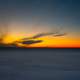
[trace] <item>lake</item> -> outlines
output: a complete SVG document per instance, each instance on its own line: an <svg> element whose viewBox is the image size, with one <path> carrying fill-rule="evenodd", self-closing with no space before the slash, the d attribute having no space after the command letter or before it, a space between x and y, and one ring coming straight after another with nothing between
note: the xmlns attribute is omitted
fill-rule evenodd
<svg viewBox="0 0 80 80"><path fill-rule="evenodd" d="M30 49L14 48L0 48L0 80L80 80L80 49L56 49L58 48L52 49Z"/></svg>

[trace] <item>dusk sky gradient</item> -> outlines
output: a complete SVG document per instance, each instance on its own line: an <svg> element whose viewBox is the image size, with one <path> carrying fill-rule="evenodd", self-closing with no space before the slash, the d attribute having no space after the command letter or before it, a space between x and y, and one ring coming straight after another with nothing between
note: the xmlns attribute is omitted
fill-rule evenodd
<svg viewBox="0 0 80 80"><path fill-rule="evenodd" d="M45 43L39 44L40 45L35 44L34 46L38 46L45 45L51 45L49 44L51 40L51 44L56 45L56 44L56 40L59 45L57 46L59 46L63 43L64 46L67 40L67 43L71 43L71 45L76 45L80 44L80 0L0 0L0 26L1 24L0 28L3 27L6 29L7 26L8 28L8 35L13 35L13 36L17 35L16 36L15 38L24 36L28 37L34 35L38 33L47 32L53 32L57 29L63 32L67 32L67 35L63 37L60 37L55 39L54 40L52 36L43 38L41 38L39 39L46 40ZM55 44L52 43L54 43L55 41ZM5 27L4 25L5 23ZM48 40L48 44L47 42Z"/></svg>

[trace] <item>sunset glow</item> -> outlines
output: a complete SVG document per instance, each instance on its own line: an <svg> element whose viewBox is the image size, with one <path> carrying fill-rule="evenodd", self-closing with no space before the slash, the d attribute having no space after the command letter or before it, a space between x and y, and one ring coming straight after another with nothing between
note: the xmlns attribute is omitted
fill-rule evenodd
<svg viewBox="0 0 80 80"><path fill-rule="evenodd" d="M1 47L3 44L9 46L7 45L18 47L51 47L51 48L58 47L77 47L75 48L80 47L80 17L80 9L78 3L75 4L75 2L72 3L72 1L59 1L61 2L54 0L47 0L49 1L43 0L13 0L9 0L8 5L7 2L1 1L1 6L0 4L1 9L0 20L0 39ZM23 39L26 38L26 40Z"/></svg>
<svg viewBox="0 0 80 80"><path fill-rule="evenodd" d="M72 38L65 36L60 37L46 36L48 37L44 37L36 39L34 40L42 40L43 42L29 45L20 43L16 43L16 47L23 47L30 48L33 47L31 48L39 47L37 48L41 47L39 48L43 47L54 48L65 48L66 47L71 48L69 47L74 48L80 48L80 39ZM16 36L12 36L10 35L9 37L9 35L5 37L3 41L4 44L11 44L15 42L15 41L19 41L23 42L23 40L22 39L26 37L24 36L18 36L20 37Z"/></svg>

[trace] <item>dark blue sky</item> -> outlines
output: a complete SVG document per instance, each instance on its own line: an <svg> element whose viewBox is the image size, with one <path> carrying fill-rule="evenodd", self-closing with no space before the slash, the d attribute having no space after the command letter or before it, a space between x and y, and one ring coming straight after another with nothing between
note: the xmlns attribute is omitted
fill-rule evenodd
<svg viewBox="0 0 80 80"><path fill-rule="evenodd" d="M56 26L61 27L68 28L68 29L70 28L74 30L72 31L79 32L80 26L80 22L79 24L80 18L80 0L0 0L0 14L1 12L0 16L2 17L1 20L3 19L7 19L9 22L10 24L10 21L14 22L14 21L18 22L16 21L20 22L19 21L25 22L30 24L34 23L39 24L44 24L49 25L49 26L51 29Z"/></svg>

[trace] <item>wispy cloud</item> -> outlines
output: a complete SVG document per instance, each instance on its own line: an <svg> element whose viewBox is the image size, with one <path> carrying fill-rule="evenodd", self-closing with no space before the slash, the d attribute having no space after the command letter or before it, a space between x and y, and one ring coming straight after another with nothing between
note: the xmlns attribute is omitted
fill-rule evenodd
<svg viewBox="0 0 80 80"><path fill-rule="evenodd" d="M22 44L27 44L28 45L37 43L41 43L43 41L41 40L29 40L27 41L23 41Z"/></svg>
<svg viewBox="0 0 80 80"><path fill-rule="evenodd" d="M32 37L26 38L25 38L22 40L34 39L42 37L47 36L53 35L54 37L63 36L64 36L68 33L57 33L59 32L54 33L50 32L52 33L47 32L49 33L40 33Z"/></svg>

